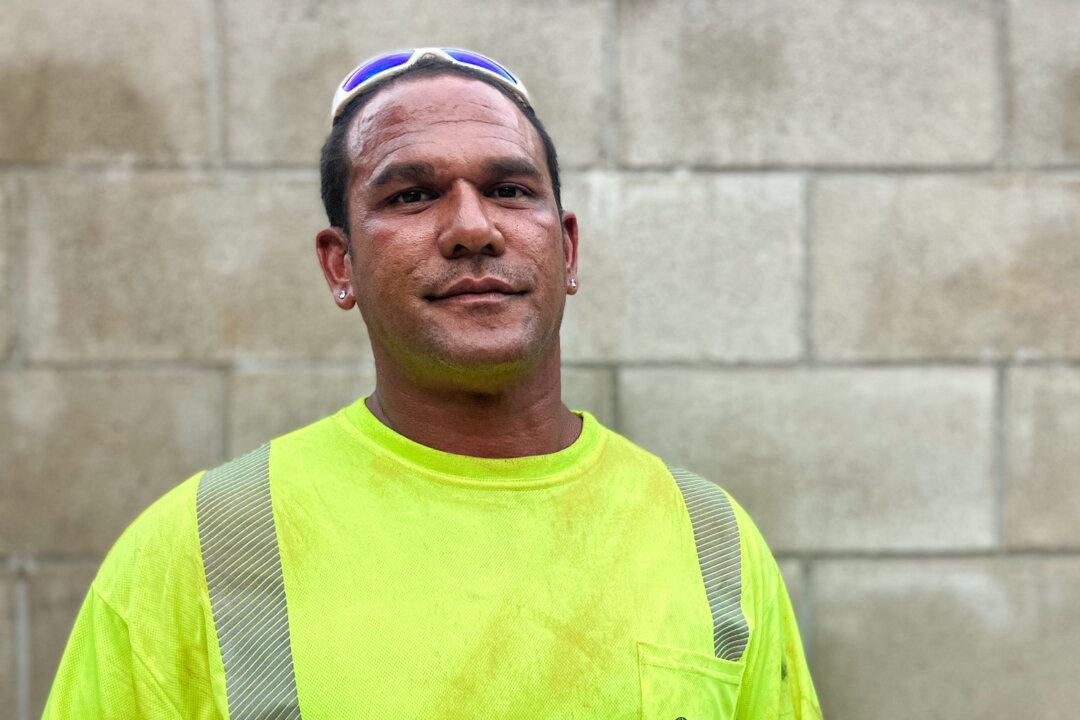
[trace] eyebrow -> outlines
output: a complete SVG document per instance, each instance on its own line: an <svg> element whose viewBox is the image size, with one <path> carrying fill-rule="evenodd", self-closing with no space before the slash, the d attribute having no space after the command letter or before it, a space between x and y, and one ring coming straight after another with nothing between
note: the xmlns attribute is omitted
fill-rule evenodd
<svg viewBox="0 0 1080 720"><path fill-rule="evenodd" d="M396 162L387 166L371 181L370 185L375 188L380 188L393 183L407 183L428 184L434 181L436 173L433 165L426 162Z"/></svg>
<svg viewBox="0 0 1080 720"><path fill-rule="evenodd" d="M502 157L489 160L484 166L484 173L488 178L509 177L527 177L537 182L541 182L543 178L542 174L535 164L529 160L521 157Z"/></svg>
<svg viewBox="0 0 1080 720"><path fill-rule="evenodd" d="M396 162L388 165L371 180L370 187L379 188L396 183L413 183L422 185L434 183L437 175L434 165L427 162ZM484 177L490 179L506 177L526 177L538 182L543 181L543 175L533 162L525 158L508 156L491 159L484 164L482 171Z"/></svg>

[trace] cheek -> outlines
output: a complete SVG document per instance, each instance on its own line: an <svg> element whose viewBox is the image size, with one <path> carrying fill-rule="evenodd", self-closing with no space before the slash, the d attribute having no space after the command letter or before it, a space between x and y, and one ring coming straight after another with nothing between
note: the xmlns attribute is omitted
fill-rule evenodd
<svg viewBox="0 0 1080 720"><path fill-rule="evenodd" d="M374 227L365 227L363 251L358 256L359 270L367 276L372 284L380 285L389 290L405 286L420 273L425 263L430 261L432 243L427 239L427 235L418 229L403 229L399 225L393 229Z"/></svg>
<svg viewBox="0 0 1080 720"><path fill-rule="evenodd" d="M564 265L562 227L558 217L545 209L531 213L526 217L514 216L498 224L505 237L518 239L519 252L535 265L545 271L554 264L553 271L562 272Z"/></svg>
<svg viewBox="0 0 1080 720"><path fill-rule="evenodd" d="M556 278L559 283L563 282L566 269L566 258L561 234L547 236L543 245L539 252L537 261L541 263L546 276Z"/></svg>

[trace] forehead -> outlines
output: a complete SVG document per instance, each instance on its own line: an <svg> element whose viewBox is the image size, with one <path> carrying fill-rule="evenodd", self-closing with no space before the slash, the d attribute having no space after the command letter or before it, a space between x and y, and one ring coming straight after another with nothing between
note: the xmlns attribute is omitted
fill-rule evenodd
<svg viewBox="0 0 1080 720"><path fill-rule="evenodd" d="M526 155L547 175L542 143L536 130L518 107L500 91L479 80L451 74L429 77L409 78L393 84L376 94L357 114L347 135L347 148L354 181L361 181L372 176L388 163L422 159L436 166L476 158L478 154L507 156Z"/></svg>

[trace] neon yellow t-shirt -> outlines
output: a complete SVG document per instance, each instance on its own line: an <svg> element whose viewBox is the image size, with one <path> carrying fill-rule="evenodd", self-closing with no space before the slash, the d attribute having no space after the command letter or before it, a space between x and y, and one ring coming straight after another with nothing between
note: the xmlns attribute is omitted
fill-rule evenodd
<svg viewBox="0 0 1080 720"><path fill-rule="evenodd" d="M687 718L821 718L790 604L773 557L744 510L731 502L738 527L742 611L750 638L737 660L714 656L713 621L687 505L665 463L603 427L584 411L582 435L569 447L555 454L509 459L456 456L416 444L381 424L360 400L326 419L270 442L269 484L283 580L297 699L304 718ZM150 507L128 528L108 554L81 609L49 697L45 718L229 718L226 679L200 548L195 500L201 473L181 484Z"/></svg>

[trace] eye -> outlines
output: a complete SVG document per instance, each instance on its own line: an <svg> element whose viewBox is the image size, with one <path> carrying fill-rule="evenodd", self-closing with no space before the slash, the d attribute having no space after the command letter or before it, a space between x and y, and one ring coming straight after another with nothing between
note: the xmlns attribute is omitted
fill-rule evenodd
<svg viewBox="0 0 1080 720"><path fill-rule="evenodd" d="M527 191L522 187L515 185L504 184L496 187L492 193L496 198L511 199L516 199L524 197L527 195Z"/></svg>
<svg viewBox="0 0 1080 720"><path fill-rule="evenodd" d="M433 194L425 190L417 188L410 188L395 195L391 200L391 204L408 204L427 201L434 198Z"/></svg>

